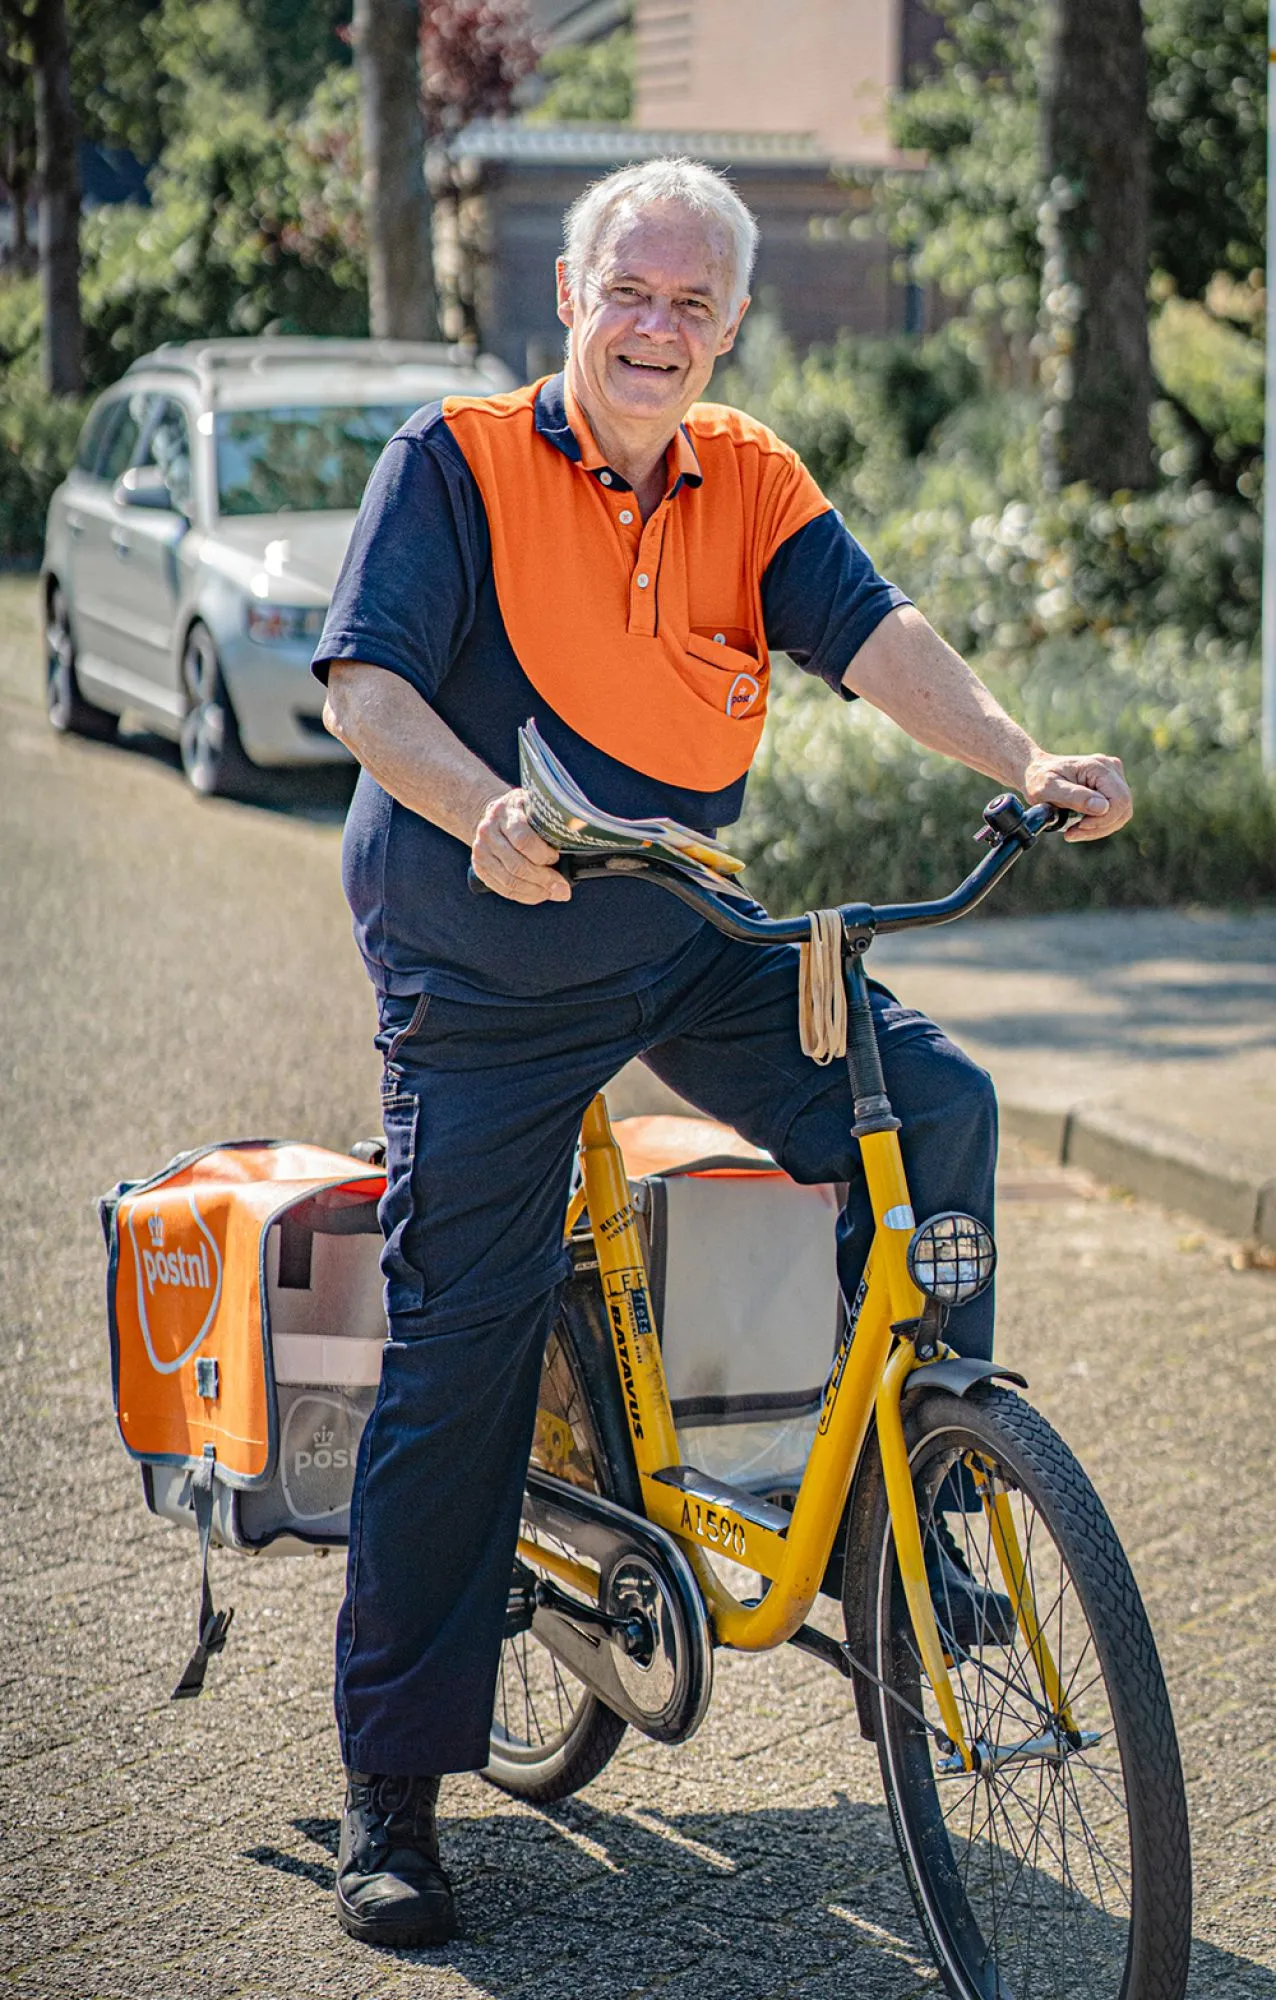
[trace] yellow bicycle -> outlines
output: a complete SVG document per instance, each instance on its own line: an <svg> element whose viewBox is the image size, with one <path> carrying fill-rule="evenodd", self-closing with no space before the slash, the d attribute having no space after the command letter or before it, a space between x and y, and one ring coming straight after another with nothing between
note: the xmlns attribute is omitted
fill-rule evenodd
<svg viewBox="0 0 1276 2000"><path fill-rule="evenodd" d="M1180 2000L1186 1985L1192 1909L1186 1808L1173 1720L1157 1652L1132 1573L1102 1503L1069 1449L994 1363L959 1358L943 1341L947 1312L990 1282L996 1250L984 1225L957 1212L915 1219L870 1015L863 959L875 936L961 917L1062 814L1002 796L984 811L989 851L959 889L935 903L839 910L857 1137L877 1227L859 1297L847 1315L800 1484L785 1495L728 1483L684 1462L667 1389L639 1218L601 1096L583 1120L579 1181L565 1223L575 1266L546 1356L486 1774L509 1793L544 1803L576 1791L603 1768L629 1724L666 1743L690 1737L710 1702L715 1645L756 1653L788 1642L813 1654L850 1681L860 1731L875 1742L894 1833L919 1916L946 1988L960 2000ZM661 864L608 854L563 864L576 880L641 870L732 936L762 944L807 939L809 920L757 918ZM819 1593L842 1600L846 1638L840 1641L807 1622ZM737 1597L722 1557L760 1577L760 1596ZM959 1606L936 1583L955 1569L973 1586Z"/></svg>

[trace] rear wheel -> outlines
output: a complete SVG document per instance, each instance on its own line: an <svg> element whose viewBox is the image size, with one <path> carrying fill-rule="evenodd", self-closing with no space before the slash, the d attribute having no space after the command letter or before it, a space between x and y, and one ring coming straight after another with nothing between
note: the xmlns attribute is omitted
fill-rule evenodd
<svg viewBox="0 0 1276 2000"><path fill-rule="evenodd" d="M182 681L188 707L181 726L180 747L183 769L192 788L203 797L234 797L250 785L255 769L242 747L238 726L211 635L203 626L195 625L188 636L183 656Z"/></svg>
<svg viewBox="0 0 1276 2000"><path fill-rule="evenodd" d="M87 700L81 692L75 666L75 649L66 597L59 585L50 592L46 621L46 710L50 726L59 733L74 734L100 741L113 741L118 733L120 716Z"/></svg>
<svg viewBox="0 0 1276 2000"><path fill-rule="evenodd" d="M544 1804L574 1793L598 1775L615 1752L627 1724L578 1681L529 1629L508 1634L502 1646L490 1741L490 1760L483 1775L503 1791ZM602 1441L606 1426L586 1379L586 1366L571 1335L567 1314L581 1307L570 1296L549 1338L542 1374L532 1465L582 1488L631 1504L623 1458L619 1468Z"/></svg>
<svg viewBox="0 0 1276 2000"><path fill-rule="evenodd" d="M980 1769L971 1774L936 1747L932 1732L943 1725L912 1634L883 1500L873 1547L873 1664L884 1685L873 1699L879 1756L897 1843L923 1925L950 1994L965 2000L1179 2000L1185 1990L1190 1939L1190 1861L1185 1803L1172 1715L1151 1631L1123 1551L1093 1488L1063 1443L1035 1411L1005 1390L919 1394L907 1420L914 1488L925 1537L945 1518L963 1562L983 1589L1008 1595L1020 1610L1008 1643L990 1628L973 1651L948 1640L952 1682L968 1744L976 1746ZM1016 1546L1021 1555L1023 1590L1013 1585ZM971 1512L952 1504L964 1485Z"/></svg>

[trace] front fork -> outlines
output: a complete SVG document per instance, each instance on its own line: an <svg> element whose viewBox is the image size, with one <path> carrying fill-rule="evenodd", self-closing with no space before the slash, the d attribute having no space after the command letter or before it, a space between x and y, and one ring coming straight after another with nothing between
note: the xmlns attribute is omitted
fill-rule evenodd
<svg viewBox="0 0 1276 2000"><path fill-rule="evenodd" d="M869 938L855 939L849 926L845 978L848 1006L848 1061L856 1112L853 1134L858 1140L873 1212L879 1223L873 1249L885 1255L893 1315L901 1337L881 1376L875 1397L875 1417L891 1526L903 1588L920 1658L930 1681L946 1734L965 1771L974 1769L974 1753L966 1738L933 1606L925 1566L922 1535L903 1424L902 1399L907 1377L923 1363L908 1332L921 1325L924 1302L907 1266L907 1248L915 1225L898 1138L899 1126L887 1097L861 957Z"/></svg>

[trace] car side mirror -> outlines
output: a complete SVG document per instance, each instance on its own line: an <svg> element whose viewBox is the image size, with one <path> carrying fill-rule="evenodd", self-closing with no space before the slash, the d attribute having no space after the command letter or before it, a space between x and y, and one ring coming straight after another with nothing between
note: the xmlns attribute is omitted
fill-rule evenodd
<svg viewBox="0 0 1276 2000"><path fill-rule="evenodd" d="M114 489L114 499L119 505L169 512L181 512L174 500L162 471L156 466L133 467L125 472Z"/></svg>

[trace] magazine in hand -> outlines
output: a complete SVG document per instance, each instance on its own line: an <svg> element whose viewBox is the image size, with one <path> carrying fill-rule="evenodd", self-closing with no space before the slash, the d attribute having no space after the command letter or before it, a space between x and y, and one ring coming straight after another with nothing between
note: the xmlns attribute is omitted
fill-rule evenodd
<svg viewBox="0 0 1276 2000"><path fill-rule="evenodd" d="M528 800L528 817L536 833L563 853L634 853L669 862L693 879L718 892L736 889L730 878L740 873L745 864L711 837L665 817L635 820L613 815L590 802L541 736L533 719L519 730L520 778Z"/></svg>

